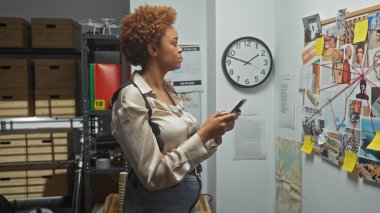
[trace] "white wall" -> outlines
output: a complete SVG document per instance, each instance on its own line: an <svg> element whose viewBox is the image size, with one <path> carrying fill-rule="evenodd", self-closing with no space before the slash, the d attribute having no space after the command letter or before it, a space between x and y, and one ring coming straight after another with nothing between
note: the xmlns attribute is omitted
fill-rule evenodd
<svg viewBox="0 0 380 213"><path fill-rule="evenodd" d="M272 51L273 57L276 58L275 47L274 43L275 39L274 28L274 0L265 1L259 0L242 0L226 1L216 1L216 62L216 101L218 110L224 109L228 110L243 97L249 99L242 109L243 114L249 112L258 112L266 118L265 135L266 140L267 160L232 161L235 143L233 132L226 135L223 139L223 144L219 149L216 157L217 205L216 209L218 213L242 212L240 213L256 212L260 213L273 212L274 177L273 133L273 115L274 107L273 102L274 90L273 73L265 83L255 88L245 89L238 89L229 83L222 72L221 63L221 57L225 47L234 39L244 36L251 36L256 37L264 41Z"/></svg>
<svg viewBox="0 0 380 213"><path fill-rule="evenodd" d="M331 212L378 212L379 187L365 184L349 175L344 171L324 161L318 156L307 158L303 153L302 182L303 212L308 213ZM336 1L326 0L315 1L309 0L292 0L290 1L276 1L275 8L275 21L276 44L275 48L276 56L276 82L279 82L279 76L286 73L295 74L300 71L301 63L301 54L303 47L303 29L302 18L314 14L319 13L322 20L334 17L339 9L347 8L350 12L379 4L378 0L363 0L359 1L355 0ZM275 107L275 121L274 125L276 134L290 139L299 140L301 122L298 117L296 123L297 131L291 131L287 129L278 128L278 121L279 107ZM275 106L279 106L280 95L279 83L276 83ZM296 109L300 114L300 108ZM300 102L297 99L296 104Z"/></svg>

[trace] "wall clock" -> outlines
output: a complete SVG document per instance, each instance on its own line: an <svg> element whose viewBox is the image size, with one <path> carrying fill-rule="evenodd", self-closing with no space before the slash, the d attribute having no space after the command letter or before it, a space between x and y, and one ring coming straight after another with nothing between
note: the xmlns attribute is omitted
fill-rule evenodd
<svg viewBox="0 0 380 213"><path fill-rule="evenodd" d="M233 41L228 45L224 51L222 58L222 68L225 75L228 80L233 84L240 87L247 88L258 86L267 80L272 70L273 62L272 55L270 50L264 42L259 39L252 37L242 37Z"/></svg>

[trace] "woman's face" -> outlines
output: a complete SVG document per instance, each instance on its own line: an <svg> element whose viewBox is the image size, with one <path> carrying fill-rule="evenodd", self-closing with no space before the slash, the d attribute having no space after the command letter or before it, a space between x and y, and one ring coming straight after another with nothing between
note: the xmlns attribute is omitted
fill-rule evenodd
<svg viewBox="0 0 380 213"><path fill-rule="evenodd" d="M178 35L176 29L173 27L168 27L166 30L165 35L161 38L160 45L158 49L158 53L157 58L159 65L163 69L167 71L171 71L180 68L182 60L182 55L181 57L182 49L178 44Z"/></svg>

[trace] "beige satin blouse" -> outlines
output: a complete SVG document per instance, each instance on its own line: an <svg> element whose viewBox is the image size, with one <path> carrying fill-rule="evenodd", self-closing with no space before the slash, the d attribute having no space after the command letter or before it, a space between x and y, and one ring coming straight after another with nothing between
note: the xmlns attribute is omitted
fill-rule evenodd
<svg viewBox="0 0 380 213"><path fill-rule="evenodd" d="M183 101L176 95L173 87L164 81L164 87L176 105L171 105L158 101L155 94L149 86L138 72L134 72L132 79L146 97L152 109L152 121L159 125L164 143L163 153L160 152L156 139L148 122L148 109L146 108L144 100L139 90L132 84L122 89L117 100L114 104L112 111L112 118L111 127L113 136L115 137L123 150L128 165L133 168L142 184L149 190L156 190L175 185L185 177L194 167L213 154L216 150L218 146L213 139L203 145L197 133L199 125L196 119L183 108Z"/></svg>

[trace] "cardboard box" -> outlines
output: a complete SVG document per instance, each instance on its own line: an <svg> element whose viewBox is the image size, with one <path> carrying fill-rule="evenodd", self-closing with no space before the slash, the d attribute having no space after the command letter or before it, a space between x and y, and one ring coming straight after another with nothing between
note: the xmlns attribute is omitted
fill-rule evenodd
<svg viewBox="0 0 380 213"><path fill-rule="evenodd" d="M3 88L5 89L0 89L0 117L27 117L34 116L35 114L35 104L34 99L33 90L26 88L9 89L8 87L7 89Z"/></svg>
<svg viewBox="0 0 380 213"><path fill-rule="evenodd" d="M7 147L25 147L26 145L26 134L24 133L19 133L11 131L3 131L1 132L0 133L0 147L6 148Z"/></svg>
<svg viewBox="0 0 380 213"><path fill-rule="evenodd" d="M14 171L0 171L0 178L26 178L27 176L27 171L25 170L16 170Z"/></svg>
<svg viewBox="0 0 380 213"><path fill-rule="evenodd" d="M35 92L36 98L35 102L36 106L36 116L51 117L68 118L72 118L76 117L79 113L79 107L77 104L77 96L75 93L75 89L72 88L68 89L36 89Z"/></svg>
<svg viewBox="0 0 380 213"><path fill-rule="evenodd" d="M0 187L0 194L14 194L23 193L27 193L27 186L25 185L23 186L16 186L4 187Z"/></svg>
<svg viewBox="0 0 380 213"><path fill-rule="evenodd" d="M0 187L4 187L17 186L22 186L27 185L27 179L25 178L3 178L1 179L0 180Z"/></svg>
<svg viewBox="0 0 380 213"><path fill-rule="evenodd" d="M13 155L9 156L0 156L0 162L4 163L23 162L27 162L27 156L25 155Z"/></svg>
<svg viewBox="0 0 380 213"><path fill-rule="evenodd" d="M28 60L22 59L0 59L0 88L28 88L32 89L33 87L33 82L34 76L31 68L31 64Z"/></svg>
<svg viewBox="0 0 380 213"><path fill-rule="evenodd" d="M51 170L30 170L27 172L28 180L27 178L28 192L28 197L34 197L55 196L63 196L68 195L68 187L69 177L67 169L53 169L55 170L49 169Z"/></svg>
<svg viewBox="0 0 380 213"><path fill-rule="evenodd" d="M66 147L68 143L69 133L63 132L64 133L54 132L56 133L52 133L52 136L54 141L54 145L57 146L62 145L66 145Z"/></svg>
<svg viewBox="0 0 380 213"><path fill-rule="evenodd" d="M25 155L26 153L26 147L19 147L13 148L9 148L1 147L0 145L0 156L13 155Z"/></svg>
<svg viewBox="0 0 380 213"><path fill-rule="evenodd" d="M37 154L42 154L40 155L46 154L51 155L53 151L53 150L52 146L38 146L36 147L29 147L27 148L28 152L28 155Z"/></svg>
<svg viewBox="0 0 380 213"><path fill-rule="evenodd" d="M68 158L68 153L70 153L70 149L69 151L67 144L65 145L55 145L52 131L47 133L27 133L27 146L28 144L27 150L28 155L27 157L29 162L38 161L44 161L63 160L67 160Z"/></svg>
<svg viewBox="0 0 380 213"><path fill-rule="evenodd" d="M30 30L31 28L30 23L25 20L21 18L15 17L0 17L0 48L26 48L30 47Z"/></svg>
<svg viewBox="0 0 380 213"><path fill-rule="evenodd" d="M58 89L65 88L76 88L77 64L76 60L66 59L40 59L34 60L35 80L35 89L60 88Z"/></svg>
<svg viewBox="0 0 380 213"><path fill-rule="evenodd" d="M57 48L76 49L80 49L81 24L77 23L70 19L60 18L31 18L32 38L32 48Z"/></svg>
<svg viewBox="0 0 380 213"><path fill-rule="evenodd" d="M28 170L4 171L0 171L0 194L2 194L8 199L35 198L39 197L54 196L64 196L68 195L70 183L68 169L45 169L41 170Z"/></svg>
<svg viewBox="0 0 380 213"><path fill-rule="evenodd" d="M0 132L0 162L25 162L48 161L58 161L72 159L74 154L80 152L80 145L78 141L80 140L80 131L76 129L64 128L49 128L44 129L30 129L24 130L20 129L16 130L8 130ZM55 172L62 174L66 171L56 170ZM45 175L50 175L53 173L51 172ZM1 177L2 171L0 171L0 179ZM37 174L41 176L41 173Z"/></svg>

